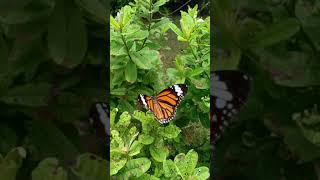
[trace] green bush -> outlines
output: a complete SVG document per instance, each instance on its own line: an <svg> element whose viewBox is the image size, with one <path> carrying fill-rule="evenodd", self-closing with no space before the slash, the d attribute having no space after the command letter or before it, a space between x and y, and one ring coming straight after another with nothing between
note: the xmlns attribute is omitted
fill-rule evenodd
<svg viewBox="0 0 320 180"><path fill-rule="evenodd" d="M210 18L202 19L197 16L198 12L197 5L193 8L189 8L187 12L181 12L180 29L174 24L170 23L170 27L175 33L179 41L185 42L189 45L184 51L175 58L175 68L168 68L167 71L169 82L174 83L181 83L186 82L189 86L188 96L184 102L185 106L182 106L181 110L184 114L184 118L188 119L192 122L196 122L200 120L203 125L210 128L210 122L208 116L210 109L210 98L209 96L210 80Z"/></svg>
<svg viewBox="0 0 320 180"><path fill-rule="evenodd" d="M193 150L189 150L187 154L180 153L182 142L181 129L173 124L169 124L168 126L162 126L154 119L153 115L144 113L136 110L133 114L134 120L127 112L123 112L120 116L120 119L116 121L115 117L118 110L113 108L110 115L111 129L110 149L111 174L114 179L120 178L127 179L135 178L156 179L162 178L173 179L207 179L209 176L209 168L204 166L198 167L196 168L198 161L198 154ZM174 162L169 158L174 156ZM139 123L133 121L138 119Z"/></svg>
<svg viewBox="0 0 320 180"><path fill-rule="evenodd" d="M159 51L160 45L153 41L156 33L162 35L167 31L169 22L168 18L162 18L159 20L152 19L152 13L157 12L160 6L164 4L167 1L157 1L150 5L150 1L136 1L136 3L131 6L125 6L120 10L115 18L110 15L110 45L111 43L110 51L111 61L110 59L111 78L110 83L111 107L118 107L122 110L127 110L131 112L135 109L133 105L134 100L137 98L137 92L149 94L154 93L150 86L156 89L161 89L164 85L161 76L162 63L159 58Z"/></svg>
<svg viewBox="0 0 320 180"><path fill-rule="evenodd" d="M159 92L163 89L175 83L187 83L189 86L189 91L187 96L181 106L181 112L187 112L182 116L178 112L177 119L188 119L183 122L185 126L189 121L194 122L200 121L207 127L209 127L209 118L210 104L209 96L210 72L210 18L204 19L197 17L198 10L197 6L188 9L188 12L181 12L181 18L180 23L181 29L167 18L161 18L157 20L152 19L152 13L157 12L166 1L157 1L150 5L147 1L137 1L131 6L126 6L121 9L115 18L111 16L111 81L111 107L117 107L121 110L127 110L131 113L135 108L136 97L140 93L153 95L155 91ZM176 34L178 40L187 43L188 47L185 51L175 57L175 68L169 68L165 73L159 55L160 46L165 46L161 40L165 38L166 32L171 28Z"/></svg>
<svg viewBox="0 0 320 180"><path fill-rule="evenodd" d="M167 1L163 0L154 1L142 0L138 0L121 8L115 17L110 16L111 41L111 64L111 99L110 103L113 110L111 114L111 140L110 144L111 172L114 179L120 178L127 179L135 178L140 179L207 179L209 175L209 159L210 155L209 134L209 121L210 101L209 97L210 77L210 18L203 19L198 17L198 7L188 8L187 12L181 11L180 27L176 25L167 16L155 19L154 16ZM146 114L136 110L138 106L136 103L138 94L154 95L165 88L177 83L186 83L188 87L188 93L179 105L176 117L166 126L161 126L151 113ZM166 41L170 29L177 40L185 44L187 48L182 52L177 53L174 59L175 67L165 69L161 59L163 51L168 48ZM121 112L120 118L116 118L116 111Z"/></svg>

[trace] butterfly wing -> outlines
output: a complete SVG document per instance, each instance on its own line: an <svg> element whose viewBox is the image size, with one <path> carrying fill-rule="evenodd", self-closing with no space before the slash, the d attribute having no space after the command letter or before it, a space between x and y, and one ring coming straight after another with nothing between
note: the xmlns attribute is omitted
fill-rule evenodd
<svg viewBox="0 0 320 180"><path fill-rule="evenodd" d="M140 94L138 98L138 100L147 110L151 111L160 123L163 124L170 122L175 116L177 107L187 92L188 89L186 84L178 84L174 85L169 87L170 88L165 89L159 93L156 97L148 96Z"/></svg>
<svg viewBox="0 0 320 180"><path fill-rule="evenodd" d="M109 137L110 135L110 122L109 118L110 116L109 112L109 108L107 104L105 103L99 102L92 105L90 111L90 121L93 126L97 131L98 136L104 138Z"/></svg>
<svg viewBox="0 0 320 180"><path fill-rule="evenodd" d="M109 116L110 118L109 108L108 104L101 102L97 102L92 105L89 112L90 119L89 119L92 126L95 130L95 135L93 136L89 136L89 137L86 143L88 147L88 151L95 154L99 155L107 159L110 159L109 153L105 153L105 152L109 152L110 148L110 121Z"/></svg>
<svg viewBox="0 0 320 180"><path fill-rule="evenodd" d="M238 71L227 70L223 71L216 71L211 73L211 107L212 105L211 114L211 136L214 143L220 135L224 130L224 129L230 122L232 118L240 109L247 100L250 89L250 78L244 73Z"/></svg>

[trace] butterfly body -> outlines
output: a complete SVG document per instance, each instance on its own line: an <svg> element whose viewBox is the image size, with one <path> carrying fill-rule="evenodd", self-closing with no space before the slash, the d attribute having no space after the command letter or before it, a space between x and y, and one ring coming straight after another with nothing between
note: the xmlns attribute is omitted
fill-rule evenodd
<svg viewBox="0 0 320 180"><path fill-rule="evenodd" d="M169 87L160 92L157 96L149 96L141 94L138 95L138 102L147 110L152 112L158 121L159 123L164 124L169 123L175 116L177 108L179 104L187 92L188 88L186 84L177 84Z"/></svg>

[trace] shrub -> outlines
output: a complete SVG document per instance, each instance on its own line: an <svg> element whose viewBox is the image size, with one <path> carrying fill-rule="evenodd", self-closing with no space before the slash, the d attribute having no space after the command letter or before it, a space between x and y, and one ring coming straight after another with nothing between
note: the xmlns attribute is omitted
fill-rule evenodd
<svg viewBox="0 0 320 180"><path fill-rule="evenodd" d="M187 178L202 179L207 179L209 176L209 168L204 166L198 167L196 168L198 161L198 154L193 149L189 150L187 154L182 153L178 153L180 145L175 145L178 144L183 143L181 136L181 129L173 124L169 124L168 126L162 126L156 121L154 119L153 115L144 113L136 110L133 114L134 119L127 112L123 112L120 116L119 120L116 121L115 117L118 110L117 109L113 109L110 116L111 128L110 156L111 168L111 175L115 178L122 178L126 179L135 177L149 179L168 178L175 179L179 177L183 179ZM138 123L133 121L135 120L139 121ZM173 162L170 157L174 158Z"/></svg>

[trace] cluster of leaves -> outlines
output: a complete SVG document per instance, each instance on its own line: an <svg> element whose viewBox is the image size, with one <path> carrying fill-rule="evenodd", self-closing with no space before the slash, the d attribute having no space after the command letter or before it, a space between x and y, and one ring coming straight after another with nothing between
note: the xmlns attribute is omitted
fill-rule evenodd
<svg viewBox="0 0 320 180"><path fill-rule="evenodd" d="M198 162L198 154L193 149L189 150L186 154L177 152L187 151L185 146L183 149L181 146L182 142L181 129L174 125L162 126L157 122L154 119L153 115L144 113L139 111L134 111L133 115L134 119L132 119L128 112L124 111L116 122L117 109L112 109L110 116L111 134L110 149L110 173L114 179L130 179L134 178L141 179L158 179L162 178L171 179L207 179L209 176L209 168L204 166L196 167ZM169 159L174 157L174 160ZM139 123L133 121L137 120Z"/></svg>
<svg viewBox="0 0 320 180"><path fill-rule="evenodd" d="M110 16L110 51L111 61L110 59L111 78L110 83L111 107L119 107L120 110L127 110L131 112L135 109L133 103L137 96L137 92L149 94L154 94L153 89L149 88L151 87L158 90L164 87L163 81L161 79L162 62L160 60L158 51L161 46L153 40L156 36L163 36L168 29L168 23L170 22L168 18L153 19L153 14L159 11L159 7L166 3L168 0L159 0L155 1L143 0L136 0L135 3L131 3L131 6L127 5L125 6L118 12L116 17Z"/></svg>
<svg viewBox="0 0 320 180"><path fill-rule="evenodd" d="M94 179L104 179L109 175L106 170L109 166L109 163L105 160L94 155L89 153L81 154L77 159L77 164L67 169L61 166L58 159L50 157L42 160L32 172L31 174L32 180L41 180L45 179L60 180L68 180L68 177L76 177L81 180ZM17 178L17 174L21 166L24 159L27 158L27 154L26 150L22 147L13 148L4 158L0 153L0 177L5 180L13 180ZM93 168L96 171L92 171Z"/></svg>
<svg viewBox="0 0 320 180"><path fill-rule="evenodd" d="M199 157L199 163L205 166L209 164L209 112L209 98L210 50L209 46L210 42L210 18L204 20L198 17L198 10L196 5L193 9L189 7L187 12L181 11L180 28L165 17L154 19L160 9L168 0L151 1L147 0L136 0L135 2L121 8L116 17L110 16L111 70L111 82L110 87L111 97L110 106L118 109L122 114L118 123L110 122L112 138L110 147L111 155L111 174L122 178L137 177L142 178L161 177L174 178L178 176L182 178L201 175L198 169L184 175L184 167L179 167L178 158L186 156L180 152L186 153L191 149L195 149L200 152ZM133 111L138 107L134 104L139 93L152 95L175 83L187 83L189 87L187 95L179 106L178 113L173 123L166 127L161 127L153 117L144 117L141 112ZM160 49L166 48L165 42L168 29L173 30L179 41L184 42L187 46L186 50L177 55L175 59L176 68L164 69L160 57ZM198 156L193 154L196 152L190 151L187 157L197 157L191 161L196 163ZM141 121L141 125L135 121L130 124L131 112L134 118ZM173 171L168 172L168 168L172 169L177 162ZM199 122L206 125L205 129ZM169 158L176 159L173 163ZM188 168L194 169L193 164ZM142 176L145 172L149 173Z"/></svg>
<svg viewBox="0 0 320 180"><path fill-rule="evenodd" d="M292 120L292 113L301 112L320 102L319 85L320 85L319 62L319 33L320 21L319 1L306 1L302 0L292 1L249 1L245 0L235 1L224 1L218 0L213 3L212 13L214 18L213 35L215 50L212 54L214 59L211 65L214 70L229 69L240 69L249 73L253 79L252 90L249 101L242 111L233 127L225 132L224 137L218 142L216 155L217 161L215 175L222 179L233 177L240 179L317 179L317 165L320 154L320 149L318 145L318 132L319 115L315 113L299 120Z"/></svg>
<svg viewBox="0 0 320 180"><path fill-rule="evenodd" d="M167 68L167 74L171 83L182 83L186 82L189 86L188 95L183 103L186 105L181 108L181 112L183 112L185 117L191 121L196 122L200 120L203 125L210 127L208 115L210 110L210 98L209 96L210 80L210 18L208 17L204 20L198 17L198 7L197 5L193 8L189 7L187 12L181 12L180 29L175 24L171 23L169 26L175 33L179 41L188 43L188 47L175 58L175 68Z"/></svg>
<svg viewBox="0 0 320 180"><path fill-rule="evenodd" d="M189 112L183 115L183 116L192 121L196 122L200 120L207 128L209 125L208 114L210 110L209 94L210 58L210 18L202 19L198 17L198 5L193 8L189 8L187 12L181 12L180 28L178 27L167 18L163 17L157 20L152 19L153 14L159 11L159 7L167 2L162 0L154 1L137 0L129 6L123 7L115 17L110 16L111 26L111 93L112 97L111 102L111 107L117 107L121 110L127 110L131 112L135 109L132 105L138 94L143 93L151 95L170 85L177 83L187 83L189 85L189 92L187 97L184 101L181 112ZM176 56L175 60L176 68L168 68L165 75L159 55L159 51L162 45L160 40L164 38L168 29L172 29L176 34L179 41L184 42L188 45L187 49ZM184 126L190 121L184 122ZM181 118L178 113L177 119Z"/></svg>
<svg viewBox="0 0 320 180"><path fill-rule="evenodd" d="M54 0L37 0L17 1L5 0L0 2L0 120L0 135L1 139L0 152L3 156L8 155L3 160L1 157L1 172L0 179L13 179L16 174L18 179L45 179L31 174L42 170L35 169L40 162L49 157L57 158L62 166L84 153L92 147L87 147L87 142L79 136L77 124L83 125L82 132L86 132L89 122L88 112L91 104L97 101L106 101L107 77L105 63L108 38L106 17L108 17L107 8L108 2L101 0L76 0L72 1ZM23 147L27 153L21 164L19 160L11 160L11 150L18 146ZM54 168L47 170L49 177ZM53 163L49 163L39 164L40 167Z"/></svg>

